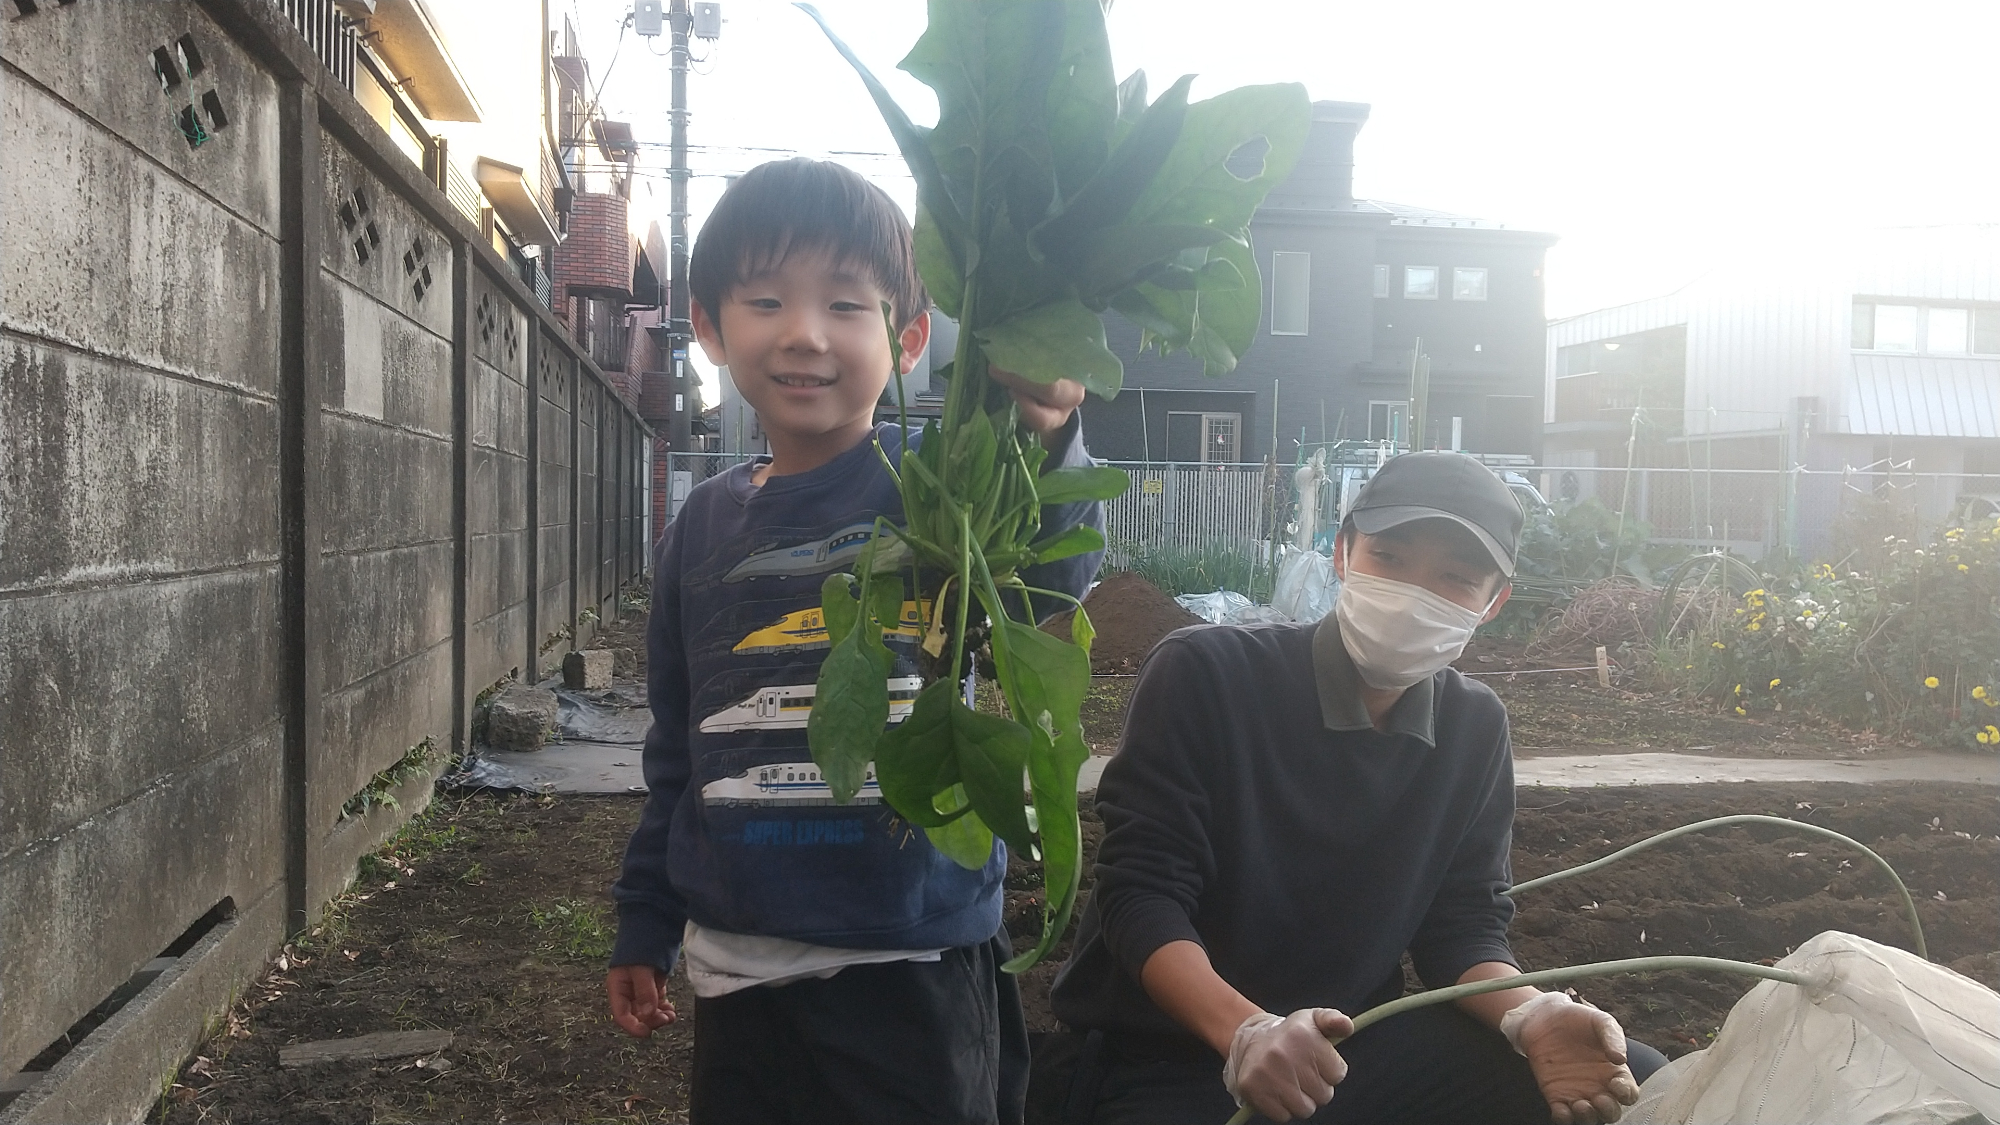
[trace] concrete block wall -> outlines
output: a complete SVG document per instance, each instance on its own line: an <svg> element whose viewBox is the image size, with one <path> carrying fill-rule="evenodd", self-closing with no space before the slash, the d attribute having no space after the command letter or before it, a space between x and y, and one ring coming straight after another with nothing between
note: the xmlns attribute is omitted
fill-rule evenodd
<svg viewBox="0 0 2000 1125"><path fill-rule="evenodd" d="M0 1122L136 1120L208 1018L350 879L355 861L424 803L428 781L406 784L400 807L343 815L352 796L417 744L462 749L475 696L494 681L535 668L538 646L589 608L612 618L618 585L647 564L635 527L649 498L598 460L652 435L532 294L325 71L274 6L260 0L162 0L152 3L43 4L0 22L0 387L0 759L0 1077L14 1075L167 949L179 959L0 1111ZM173 83L157 76L155 50L175 62Z"/></svg>

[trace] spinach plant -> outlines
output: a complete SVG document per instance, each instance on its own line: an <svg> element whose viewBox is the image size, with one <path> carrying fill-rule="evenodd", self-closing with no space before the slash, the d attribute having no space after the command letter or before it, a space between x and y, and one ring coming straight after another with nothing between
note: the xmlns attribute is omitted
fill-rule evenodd
<svg viewBox="0 0 2000 1125"><path fill-rule="evenodd" d="M1245 87L1190 104L1190 74L1149 103L1143 72L1115 81L1101 6L1088 0L930 0L928 28L900 66L937 92L938 124L918 127L812 6L804 4L873 96L918 184L915 248L921 276L939 309L961 326L942 411L896 468L906 526L880 520L853 573L829 576L822 596L831 649L822 666L807 734L814 757L841 803L858 793L872 760L884 799L952 859L975 870L990 859L994 835L1044 863L1044 922L1039 944L1005 966L1016 973L1036 963L1060 937L1073 910L1079 876L1078 771L1088 754L1078 715L1089 686L1091 625L1078 605L1068 641L1037 628L1028 595L1075 600L1025 583L1025 567L1103 548L1102 535L1088 526L1043 534L1043 506L1117 497L1130 481L1115 467L1042 468L1045 450L1019 427L1011 397L988 376L993 367L1042 384L1069 377L1105 399L1118 393L1123 366L1106 345L1100 313L1113 308L1142 329L1142 348L1192 353L1212 376L1230 370L1256 333L1260 279L1248 246L1248 221L1268 190L1290 171L1309 130L1309 99L1298 84ZM901 724L889 729L887 630L898 629L906 593L920 606L926 683ZM985 637L1007 713L976 712L960 694L967 650Z"/></svg>

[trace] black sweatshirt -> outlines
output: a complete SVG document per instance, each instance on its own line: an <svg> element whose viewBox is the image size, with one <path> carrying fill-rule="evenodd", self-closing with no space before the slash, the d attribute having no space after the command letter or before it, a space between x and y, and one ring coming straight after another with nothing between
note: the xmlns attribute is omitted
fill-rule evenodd
<svg viewBox="0 0 2000 1125"><path fill-rule="evenodd" d="M1144 665L1130 702L1123 742L1102 776L1097 801L1106 829L1072 956L1053 985L1053 1010L1069 1027L1135 1033L1183 1049L1198 1042L1153 1004L1138 981L1144 962L1161 946L1182 938L1202 944L1220 976L1263 1009L1281 1014L1316 1005L1354 1014L1401 994L1400 956L1407 949L1427 986L1445 986L1482 961L1515 962L1507 942L1514 783L1504 707L1491 690L1448 668L1410 688L1389 713L1386 732L1372 729L1358 694L1358 678L1331 614L1319 624L1191 627L1168 636Z"/></svg>

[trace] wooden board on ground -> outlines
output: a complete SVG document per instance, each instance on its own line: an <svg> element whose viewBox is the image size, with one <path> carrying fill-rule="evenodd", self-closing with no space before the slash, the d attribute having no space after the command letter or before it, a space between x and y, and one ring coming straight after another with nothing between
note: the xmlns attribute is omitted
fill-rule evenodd
<svg viewBox="0 0 2000 1125"><path fill-rule="evenodd" d="M353 1038L309 1042L281 1047L279 1053L280 1066L287 1069L327 1062L357 1059L375 1060L430 1054L448 1048L453 1040L453 1032L434 1030L375 1033Z"/></svg>

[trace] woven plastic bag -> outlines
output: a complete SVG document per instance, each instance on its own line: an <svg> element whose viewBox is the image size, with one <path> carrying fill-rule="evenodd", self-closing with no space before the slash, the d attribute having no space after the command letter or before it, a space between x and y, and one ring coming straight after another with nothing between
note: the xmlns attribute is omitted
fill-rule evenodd
<svg viewBox="0 0 2000 1125"><path fill-rule="evenodd" d="M1633 1125L1968 1125L1983 1121L2000 1122L2000 993L1907 952L1839 931L1820 933L1777 964L1808 977L1809 987L1763 980L1734 1006L1711 1047L1676 1060L1650 1078L1625 1120Z"/></svg>

